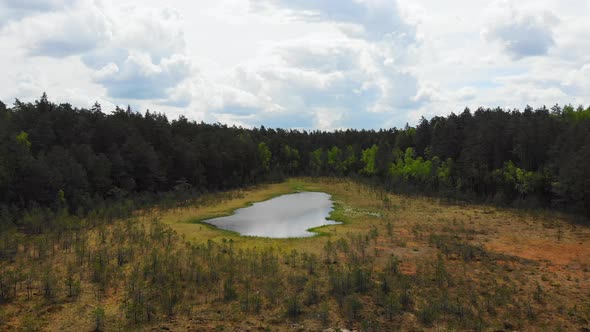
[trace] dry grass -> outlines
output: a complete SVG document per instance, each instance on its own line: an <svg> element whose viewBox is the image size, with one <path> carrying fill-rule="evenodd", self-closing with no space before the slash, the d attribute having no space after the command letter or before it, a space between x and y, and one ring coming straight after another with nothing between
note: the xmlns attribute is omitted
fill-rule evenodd
<svg viewBox="0 0 590 332"><path fill-rule="evenodd" d="M189 241L196 243L231 240L236 248L260 248L273 247L285 254L293 250L321 255L325 243L358 234L365 235L375 230L379 234L372 240L370 250L375 256L373 270L382 271L393 254L400 259L402 274L417 275L442 252L447 269L452 276L462 281L452 287L481 287L472 292L485 300L488 291L505 285L514 285L514 303L529 303L536 318L522 318L522 322L516 324L510 310L518 307L509 306L488 316L491 326L501 329L556 329L569 330L589 327L590 313L590 228L573 225L566 216L556 213L542 212L528 213L479 205L456 205L442 203L436 199L409 197L385 193L348 180L299 178L282 183L255 187L222 194L205 195L189 206L163 211L155 209L138 213L146 223L156 216ZM330 193L337 206L331 217L345 224L325 226L317 230L322 234L313 238L291 239L275 239L244 237L201 223L205 219L230 214L236 209L283 194L302 190ZM72 330L87 331L92 328L92 311L98 302L91 288L86 288L78 301L60 303L43 315L42 327L47 330ZM253 329L271 325L274 329L289 330L290 326L261 320L251 316L229 318L198 310L191 319L179 318L162 325L173 330L212 330L228 324L234 328ZM38 309L35 301L19 301L14 304L0 306L9 321L3 328L22 326L23 318ZM110 318L109 327L121 326L124 319L118 308L118 294L111 294L99 300ZM460 252L452 248L446 251L433 245L433 237L439 236L443 245L451 247L459 242L482 251L471 259L462 259ZM418 326L416 315L407 313L401 317L398 326L409 329ZM302 321L298 327L303 330L313 330L320 327L315 323ZM331 324L336 327L347 327L347 322L334 317ZM435 330L448 327L443 325L430 327Z"/></svg>
<svg viewBox="0 0 590 332"><path fill-rule="evenodd" d="M374 247L378 257L376 269L381 268L388 257L393 254L400 258L402 271L409 274L415 273L419 263L435 258L438 251L428 242L429 234L457 234L470 244L481 246L492 254L499 254L523 259L504 261L500 258L488 263L472 262L467 267L454 264L457 269L495 268L492 277L498 279L508 278L519 279L522 294L531 293L539 284L547 297L545 310L550 309L543 319L548 324L561 323L565 327L571 326L572 321L557 313L575 309L582 310L590 295L590 228L574 225L566 215L548 212L528 213L520 211L501 209L483 205L459 205L445 204L435 199L408 197L383 193L350 181L329 179L292 179L285 183L245 191L242 198L227 201L209 209L194 209L182 218L175 218L173 213L162 216L164 220L180 233L195 241L203 241L209 238L232 238L236 244L249 247L272 246L286 250L320 251L327 240L333 241L348 234L366 234L374 225L380 232ZM249 202L267 199L293 190L323 191L331 194L339 207L334 216L346 224L325 227L320 230L325 236L302 239L279 240L241 237L198 224L183 224L181 220L190 220L191 215L198 220L203 216L223 214L233 209L245 206ZM386 232L388 222L393 226L393 237L389 237ZM451 257L451 265L456 261ZM477 265L491 265L482 267Z"/></svg>
<svg viewBox="0 0 590 332"><path fill-rule="evenodd" d="M288 252L293 249L308 252L320 252L328 240L334 241L349 234L365 234L375 226L380 232L372 250L377 254L375 270L382 269L386 261L392 254L400 258L402 271L407 274L415 274L419 265L435 258L438 252L429 241L430 234L451 234L460 236L466 242L484 248L494 259L486 262L478 261L467 263L459 262L456 257L449 257L449 268L455 269L475 279L489 278L493 280L509 279L518 282L522 296L532 295L538 284L543 290L545 298L540 321L548 326L558 325L565 328L588 324L578 318L584 316L590 294L590 228L574 225L566 215L550 212L525 212L509 209L501 209L483 205L457 205L442 203L437 199L409 197L384 193L348 180L300 178L290 180L284 183L259 187L239 192L239 198L227 200L211 207L193 207L166 212L161 215L162 219L174 229L191 241L232 239L237 246L250 247L272 246ZM215 216L225 215L252 202L263 200L296 190L323 191L332 195L337 207L334 217L345 224L320 228L323 236L301 239L268 239L243 237L194 222ZM386 230L389 223L393 228L393 237L388 236ZM478 273L487 269L485 277Z"/></svg>

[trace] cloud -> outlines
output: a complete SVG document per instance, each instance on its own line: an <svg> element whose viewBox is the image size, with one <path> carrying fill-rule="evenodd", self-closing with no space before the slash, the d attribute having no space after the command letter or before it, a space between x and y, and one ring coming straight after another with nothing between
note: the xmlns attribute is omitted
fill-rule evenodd
<svg viewBox="0 0 590 332"><path fill-rule="evenodd" d="M160 101L167 105L187 106L190 98L186 89L182 94L174 88L192 74L192 66L190 58L186 56L184 38L180 16L176 11L167 8L157 9L134 5L112 6L86 0L79 0L70 6L63 7L61 11L50 11L26 17L7 28L8 32L21 35L23 47L30 56L42 56L56 58L79 57L86 66L95 72L91 75L93 81L103 86L110 98L124 100L151 100ZM37 7L31 2L31 7L42 9L46 7Z"/></svg>
<svg viewBox="0 0 590 332"><path fill-rule="evenodd" d="M458 100L466 101L475 99L477 95L477 91L475 88L471 87L463 87L457 91L456 96Z"/></svg>
<svg viewBox="0 0 590 332"><path fill-rule="evenodd" d="M288 118L296 118L298 127L306 123L309 128L327 129L353 127L360 128L364 125L382 123L387 119L400 118L405 110L421 104L428 100L428 93L424 92L419 93L420 84L411 72L391 61L391 55L382 47L374 45L366 41L342 37L338 39L316 39L304 38L277 43L268 48L266 53L261 55L262 62L246 63L235 68L225 79L227 84L214 93L219 101L210 107L213 113L224 114L225 121L234 118L236 122L253 126L269 125L266 121L275 122L279 119L285 119L289 125L294 125ZM305 114L307 121L302 121L301 114ZM371 113L386 113L382 115L375 115Z"/></svg>
<svg viewBox="0 0 590 332"><path fill-rule="evenodd" d="M520 59L525 57L546 55L555 44L554 34L553 29L558 22L558 18L549 12L533 13L521 12L512 7L510 3L502 1L497 2L493 5L492 14L488 24L484 29L482 34L487 42L495 42L499 44L505 52L509 54L513 59Z"/></svg>
<svg viewBox="0 0 590 332"><path fill-rule="evenodd" d="M29 55L57 58L78 57L91 72L90 79L101 86L114 103L146 100L173 107L190 107L215 119L242 125L292 126L300 128L324 128L358 127L387 122L387 119L403 117L403 111L431 100L430 92L422 87L414 74L408 69L411 50L416 42L414 27L406 22L395 1L360 1L332 2L254 0L253 4L267 4L275 15L287 9L291 18L312 24L333 27L322 34L310 34L277 42L266 42L254 58L246 60L216 77L204 77L186 53L185 31L178 11L164 8L152 8L133 4L116 6L83 0L79 0L74 4L59 11L36 14L12 25L11 29L26 31L23 44Z"/></svg>
<svg viewBox="0 0 590 332"><path fill-rule="evenodd" d="M580 68L572 71L566 76L564 83L565 86L573 90L574 94L583 96L590 97L590 63L587 63Z"/></svg>
<svg viewBox="0 0 590 332"><path fill-rule="evenodd" d="M311 1L253 0L251 10L272 15L282 15L301 22L307 22L321 29L328 26L333 28L322 30L331 32L302 34L298 37L275 42L267 41L254 60L242 62L224 74L221 80L213 81L204 87L208 101L198 103L219 121L248 126L271 126L330 129L345 128L380 127L406 120L405 110L424 104L432 98L430 91L421 87L419 80L411 70L413 50L417 43L414 27L402 16L396 1Z"/></svg>
<svg viewBox="0 0 590 332"><path fill-rule="evenodd" d="M64 63L60 59L50 58L35 58L26 65L26 68L19 69L15 76L9 75L8 79L4 81L0 81L0 85L5 87L2 91L1 99L8 103L12 102L16 98L25 101L32 101L38 99L43 92L47 92L51 101L58 103L70 103L75 106L80 107L90 107L95 101L99 101L103 105L105 110L115 109L113 105L100 91L95 89L95 85L86 79L92 74L81 62L71 61ZM6 85L5 82L10 82L10 85Z"/></svg>
<svg viewBox="0 0 590 332"><path fill-rule="evenodd" d="M72 0L3 0L0 2L0 6L5 9L20 10L30 12L39 12L52 10L57 8L61 8L70 4L74 1Z"/></svg>
<svg viewBox="0 0 590 332"><path fill-rule="evenodd" d="M397 1L389 0L326 0L322 1L308 0L253 0L254 4L263 4L272 5L293 10L292 15L299 19L314 21L330 21L336 23L341 30L350 36L374 40L380 40L387 36L397 36L406 39L408 44L414 43L415 29L403 18Z"/></svg>
<svg viewBox="0 0 590 332"><path fill-rule="evenodd" d="M109 95L114 98L123 99L127 98L134 99L167 99L167 89L176 86L186 78L191 71L191 66L190 61L182 56L178 55L163 59L158 63L154 63L152 59L148 54L142 53L131 53L125 61L118 64L110 63L95 73L94 80L106 87Z"/></svg>
<svg viewBox="0 0 590 332"><path fill-rule="evenodd" d="M482 11L482 3L461 0L459 6L448 6L436 0L417 0L411 3L393 0L220 0L215 2L172 0L164 8L159 1L61 0L0 0L0 63L5 64L0 80L1 98L33 100L46 90L50 97L84 106L97 100L106 105L132 105L139 110L147 108L173 116L181 114L193 119L249 126L288 127L309 129L376 128L414 124L422 116L443 115L469 108L502 106L523 108L526 104L589 103L590 39L585 14L590 8L586 0L495 1Z"/></svg>
<svg viewBox="0 0 590 332"><path fill-rule="evenodd" d="M109 17L113 22L113 34L112 47L134 50L139 50L148 53L157 61L164 57L172 55L186 52L183 25L183 20L179 12L170 8L155 8L139 5L127 5L119 7L105 7Z"/></svg>
<svg viewBox="0 0 590 332"><path fill-rule="evenodd" d="M158 101L162 105L164 105L179 108L185 108L189 106L193 100L194 96L193 93L196 89L193 79L190 75L186 75L188 77L178 84L170 88L166 89L166 98Z"/></svg>
<svg viewBox="0 0 590 332"><path fill-rule="evenodd" d="M288 127L329 129L371 126L378 126L405 118L405 110L423 104L432 98L430 91L422 88L418 79L410 69L413 60L412 53L417 44L415 28L402 15L396 1L311 1L253 0L253 10L266 10L268 14L280 12L294 20L306 22L317 25L335 27L338 33L308 34L278 42L267 42L263 51L258 53L255 61L241 63L225 76L222 85L212 92L215 102L208 105L211 112L226 121L252 126L269 126L282 120Z"/></svg>
<svg viewBox="0 0 590 332"><path fill-rule="evenodd" d="M225 108L212 113L212 117L218 122L247 127L258 127L263 125L268 128L291 128L304 129L317 128L314 117L314 113L309 110L304 110L289 112L262 112L258 109L250 109L234 106Z"/></svg>
<svg viewBox="0 0 590 332"><path fill-rule="evenodd" d="M62 9L71 5L76 0L0 0L0 28L14 21L17 21L25 17L40 13L48 12Z"/></svg>
<svg viewBox="0 0 590 332"><path fill-rule="evenodd" d="M44 56L60 58L78 54L94 50L102 43L108 42L112 35L111 24L102 11L91 3L79 2L79 3L62 11L55 11L27 17L16 24L9 27L9 32L20 35L29 54L33 56Z"/></svg>

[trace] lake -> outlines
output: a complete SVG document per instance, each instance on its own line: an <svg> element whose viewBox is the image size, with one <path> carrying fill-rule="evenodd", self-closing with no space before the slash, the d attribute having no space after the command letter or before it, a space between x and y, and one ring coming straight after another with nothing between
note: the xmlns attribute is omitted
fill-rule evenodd
<svg viewBox="0 0 590 332"><path fill-rule="evenodd" d="M302 192L284 195L265 201L255 203L249 207L236 210L234 215L206 220L204 222L225 230L233 231L245 236L251 236L275 238L311 237L317 234L307 230L312 228L326 225L341 224L327 219L333 208L333 203L329 194L318 192Z"/></svg>

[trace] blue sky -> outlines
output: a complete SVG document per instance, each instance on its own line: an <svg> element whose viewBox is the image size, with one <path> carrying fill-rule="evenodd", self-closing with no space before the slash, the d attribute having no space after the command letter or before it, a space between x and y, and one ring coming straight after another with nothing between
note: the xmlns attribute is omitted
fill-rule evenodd
<svg viewBox="0 0 590 332"><path fill-rule="evenodd" d="M130 104L142 112L146 109L167 113L171 119L183 115L193 120L241 125L310 129L383 128L416 124L419 118L460 112L465 108L489 107L520 108L559 104L588 104L590 97L590 31L587 27L590 5L588 0L482 1L396 0L219 0L215 1L95 0L0 0L0 99L10 105L16 98L32 102L46 90L51 100L87 108L98 100L105 111Z"/></svg>

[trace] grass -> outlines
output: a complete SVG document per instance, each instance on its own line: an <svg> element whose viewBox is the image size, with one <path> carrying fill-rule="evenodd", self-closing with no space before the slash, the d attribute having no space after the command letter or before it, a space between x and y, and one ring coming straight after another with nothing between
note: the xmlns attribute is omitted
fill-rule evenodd
<svg viewBox="0 0 590 332"><path fill-rule="evenodd" d="M281 183L253 187L222 194L213 194L202 197L192 206L166 211L157 211L156 215L166 224L190 241L197 243L209 240L219 241L231 239L237 247L246 248L276 247L286 251L294 249L319 253L329 239L333 242L350 234L365 234L373 226L382 229L377 248L386 255L393 250L379 244L388 242L386 229L389 222L393 225L395 235L393 241L405 257L407 251L422 252L421 256L435 257L427 236L432 233L441 234L446 233L459 234L472 245L483 246L490 250L535 260L553 262L563 267L574 260L582 269L590 267L590 260L583 259L584 255L590 255L590 246L584 245L590 237L589 229L570 223L568 217L558 213L543 211L524 212L481 205L456 205L443 203L436 199L399 196L385 193L349 180L325 178L318 179L306 178L294 178ZM328 225L312 229L318 236L307 238L275 239L252 237L243 237L236 233L223 230L202 222L207 219L230 215L237 209L281 195L300 191L316 191L330 193L334 202L334 209L329 218L343 223L339 225ZM407 258L414 259L414 254L410 253ZM548 229L547 224L553 225Z"/></svg>
<svg viewBox="0 0 590 332"><path fill-rule="evenodd" d="M232 240L237 247L244 248L258 248L267 246L279 248L283 250L310 250L318 252L322 249L326 238L330 238L338 234L340 228L347 224L351 223L351 218L347 214L345 210L347 206L341 201L343 197L341 191L330 188L329 183L325 181L317 182L311 179L304 179L299 178L288 180L282 183L263 185L221 194L210 194L197 200L193 206L165 211L152 211L143 217L150 218L156 216L188 240L196 243L210 241ZM335 203L333 210L328 218L343 223L339 225L328 225L314 228L309 230L318 234L314 237L304 238L275 239L256 237L244 237L235 232L220 229L203 221L214 218L232 215L238 209L250 206L254 203L268 200L278 196L302 191L311 192L325 192L332 195L332 199Z"/></svg>
<svg viewBox="0 0 590 332"><path fill-rule="evenodd" d="M338 328L386 330L390 329L473 330L484 329L503 330L548 329L576 330L589 327L590 311L587 301L590 295L590 228L572 224L566 215L544 211L523 212L480 205L452 205L435 199L394 195L344 179L320 178L295 178L282 183L265 185L222 193L206 194L178 208L166 210L156 208L138 212L135 219L149 231L154 218L161 220L187 242L198 245L213 241L224 247L229 241L235 249L262 251L271 248L278 253L281 281L287 295L272 306L263 298L261 309L243 313L243 281L236 279L237 300L219 300L222 290L203 291L180 307L174 318L142 326L146 330L161 326L174 330L229 330L246 327L253 329L287 330L295 326L302 330L319 330L328 327ZM312 229L319 235L309 238L275 239L242 236L205 224L203 220L232 214L237 209L281 195L299 191L317 191L331 194L336 206L329 218L344 223ZM98 296L97 287L81 275L83 290L77 299L58 297L54 304L47 304L37 290L33 299L27 300L21 287L14 303L0 304L0 330L15 330L28 325L46 330L91 330L96 322L95 308L104 308L105 330L135 330L140 327L127 325L121 310L122 284ZM64 271L63 261L74 254L59 251L45 261L21 255L14 264L2 268L43 263L58 271ZM368 280L367 289L357 286L357 290L332 297L329 284L339 272L343 282ZM312 284L304 285L308 276L303 257L311 254L321 258L316 262L313 287L313 301L306 300ZM124 221L116 221L110 228L110 237L125 228ZM91 251L98 247L96 230L90 230ZM299 267L288 262L294 252L298 253ZM117 276L124 279L130 267L123 267ZM382 298L378 291L389 288L389 295ZM265 297L259 290L251 295ZM225 259L221 250L218 259Z"/></svg>
<svg viewBox="0 0 590 332"><path fill-rule="evenodd" d="M174 229L191 241L232 239L237 247L248 248L272 247L287 252L295 250L319 254L328 241L335 242L352 234L367 234L373 226L380 230L373 249L376 255L375 270L382 269L391 255L399 257L402 271L407 274L414 274L426 260L434 260L438 252L444 253L454 273L471 268L490 268L491 280L501 280L506 277L517 278L527 275L526 281L519 286L523 292L533 294L538 281L554 300L545 310L557 312L560 305L567 307L570 302L584 303L582 294L589 295L590 291L578 292L579 286L589 289L590 247L587 243L590 239L590 229L574 225L566 215L545 211L523 211L497 208L484 205L457 205L444 203L432 198L408 197L384 193L348 180L297 178L282 183L252 188L239 192L236 198L224 200L215 206L168 212L161 218ZM272 239L244 237L198 222L208 218L231 214L235 209L247 206L253 202L269 199L276 196L297 191L321 191L332 195L336 207L329 218L344 224L324 226L313 230L320 234L312 238L290 239ZM393 236L387 236L387 223L393 224ZM471 272L463 272L476 280L485 278ZM437 239L448 239L437 246L432 241L432 235ZM540 280L539 275L553 274L551 280ZM537 319L549 323L553 320L542 315ZM567 327L567 320L560 318L559 322Z"/></svg>

